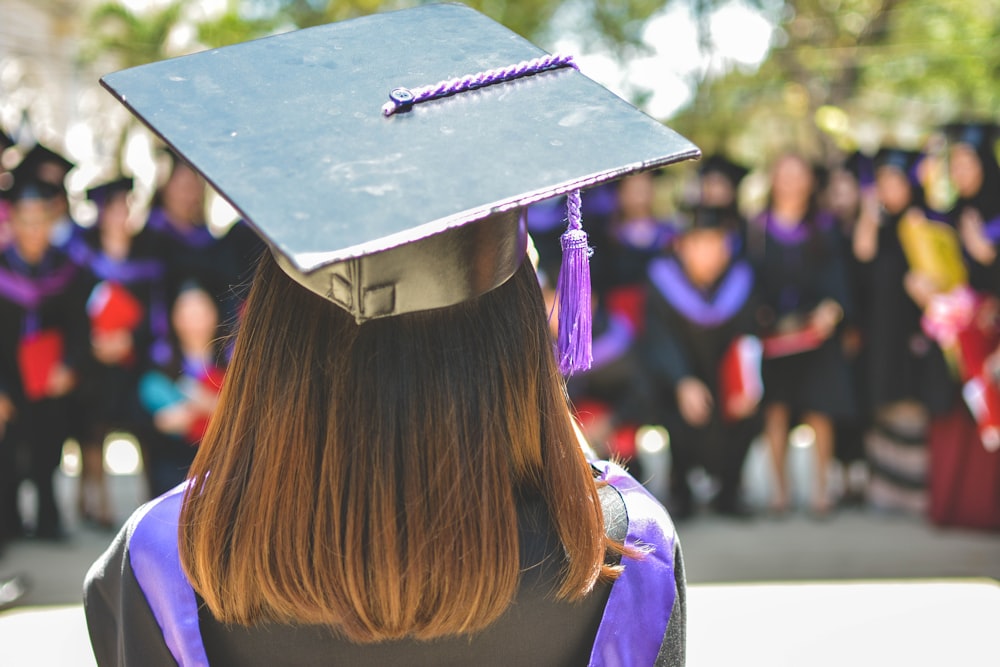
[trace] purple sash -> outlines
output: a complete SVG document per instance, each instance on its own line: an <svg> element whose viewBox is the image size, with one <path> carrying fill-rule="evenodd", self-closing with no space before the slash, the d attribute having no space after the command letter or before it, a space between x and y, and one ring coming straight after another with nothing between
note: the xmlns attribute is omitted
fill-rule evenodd
<svg viewBox="0 0 1000 667"><path fill-rule="evenodd" d="M18 305L27 310L36 310L45 299L58 294L65 290L76 275L78 269L74 264L67 262L49 274L37 277L29 277L10 269L0 268L0 296Z"/></svg>
<svg viewBox="0 0 1000 667"><path fill-rule="evenodd" d="M641 485L615 464L598 460L592 464L602 473L600 478L618 490L625 503L628 520L625 546L641 548L645 553L641 559L623 558L623 572L613 585L592 650L589 667L649 667L654 665L666 632L677 591L674 574L674 551L676 540L673 524L663 506Z"/></svg>
<svg viewBox="0 0 1000 667"><path fill-rule="evenodd" d="M610 313L608 321L608 326L602 334L594 338L592 345L592 364L591 369L596 369L620 358L627 352L635 337L634 329L628 319L615 313Z"/></svg>
<svg viewBox="0 0 1000 667"><path fill-rule="evenodd" d="M755 220L755 224L763 229L766 234L782 245L798 245L808 239L814 230L825 230L835 226L835 220L831 215L823 212L817 214L814 227L800 221L793 228L779 224L772 211L767 211Z"/></svg>
<svg viewBox="0 0 1000 667"><path fill-rule="evenodd" d="M186 230L179 229L171 223L162 209L156 208L150 214L146 226L159 233L165 234L173 238L189 248L204 248L213 244L217 240L206 226L194 226Z"/></svg>
<svg viewBox="0 0 1000 667"><path fill-rule="evenodd" d="M102 253L95 253L90 262L90 268L99 279L112 281L126 285L138 282L146 282L158 279L164 275L164 267L161 261L154 259L135 259L115 260Z"/></svg>
<svg viewBox="0 0 1000 667"><path fill-rule="evenodd" d="M652 261L648 271L651 282L664 299L687 319L703 327L715 327L734 317L745 304L751 293L754 282L753 271L745 261L737 261L725 275L712 297L708 297L698 290L689 280L676 260L672 258L662 258Z"/></svg>
<svg viewBox="0 0 1000 667"><path fill-rule="evenodd" d="M983 229L985 236L994 244L1000 243L1000 216L991 220L984 222Z"/></svg>
<svg viewBox="0 0 1000 667"><path fill-rule="evenodd" d="M197 599L181 567L178 550L178 523L181 504L187 483L183 483L166 494L148 503L140 510L129 543L129 561L138 583L161 630L166 645L180 667L208 667L209 663L200 632Z"/></svg>
<svg viewBox="0 0 1000 667"><path fill-rule="evenodd" d="M654 664L667 629L676 594L673 559L675 540L673 525L663 506L637 482L616 465L600 461L592 463L601 473L601 478L619 491L625 503L628 519L626 545L644 550L642 559L623 559L624 570L612 588L592 650L589 667L648 667ZM145 505L138 511L129 543L129 560L136 579L162 632L165 643L180 667L205 666L209 664L200 631L196 596L181 567L178 551L178 520L186 483Z"/></svg>

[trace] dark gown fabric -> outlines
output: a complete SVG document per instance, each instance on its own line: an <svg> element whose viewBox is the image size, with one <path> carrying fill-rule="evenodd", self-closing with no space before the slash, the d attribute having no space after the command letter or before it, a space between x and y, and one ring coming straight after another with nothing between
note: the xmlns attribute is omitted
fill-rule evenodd
<svg viewBox="0 0 1000 667"><path fill-rule="evenodd" d="M897 233L901 215L891 216L884 213L878 233L878 253L867 266L868 276L866 294L862 316L864 337L866 342L865 367L867 382L867 407L870 412L901 400L916 400L936 411L945 410L950 403L951 393L947 367L939 347L924 334L920 323L922 312L905 291L904 278L909 268Z"/></svg>
<svg viewBox="0 0 1000 667"><path fill-rule="evenodd" d="M602 585L580 604L558 603L550 596L562 557L542 506L528 501L521 506L520 535L525 571L514 605L495 623L478 635L426 642L402 641L364 646L348 643L324 627L272 625L249 628L221 625L205 610L177 567L144 561L142 553L148 549L143 532L158 531L173 539L168 560L176 560L176 521L150 526L165 520L164 505L179 502L178 493L154 501L136 513L106 552L89 571L85 588L85 607L93 647L99 666L122 665L277 665L408 665L413 666L492 665L652 665L674 667L684 664L686 602L682 560L669 518L648 494L619 469L604 469L610 484L601 493L609 534L630 544L635 531L662 535L642 564L624 557L625 572L612 586ZM171 621L162 600L186 597L183 622ZM148 571L176 571L175 576L150 579ZM643 577L657 571L669 578L647 582ZM641 628L658 627L656 637L642 636ZM623 609L622 600L648 602L649 609L634 603ZM617 605L618 614L609 619L609 610ZM633 653L647 655L636 663ZM667 609L655 608L654 604L668 604Z"/></svg>
<svg viewBox="0 0 1000 667"><path fill-rule="evenodd" d="M756 333L756 312L759 306L752 267L744 260L736 260L709 290L700 290L690 282L679 262L673 258L660 258L650 264L645 336L642 345L645 369L656 398L656 422L665 425L671 437L671 494L679 512L684 512L691 501L691 492L686 480L689 471L700 464L719 479L721 487L718 503L723 509L733 509L738 501L742 467L751 442L761 428L756 413L743 420L728 421L723 417L720 385L721 367L727 351L736 338ZM708 424L699 428L687 423L681 415L676 400L677 383L687 377L697 378L708 387L714 399L713 411Z"/></svg>
<svg viewBox="0 0 1000 667"><path fill-rule="evenodd" d="M846 271L832 218L821 213L791 229L781 227L766 213L750 223L748 231L748 253L755 270L764 310L774 323L790 316L805 316L825 299L831 299L841 306L848 319L852 314ZM817 412L835 419L851 418L857 413L849 375L838 337L834 335L815 350L765 360L763 367L765 402L786 404L794 413Z"/></svg>
<svg viewBox="0 0 1000 667"><path fill-rule="evenodd" d="M31 479L38 491L39 504L36 531L41 536L58 536L60 531L58 510L55 502L52 475L59 463L62 444L70 434L71 402L69 396L33 398L26 394L18 360L18 349L24 339L40 332L57 332L62 338L62 363L79 374L85 363L89 348L89 332L85 309L89 282L67 255L51 248L37 265L27 265L11 245L0 253L0 339L0 389L14 402L17 412L0 441L0 531L7 535L20 533L21 527L17 512L17 483L24 477Z"/></svg>
<svg viewBox="0 0 1000 667"><path fill-rule="evenodd" d="M121 364L105 364L89 356L79 394L85 415L85 434L100 439L112 428L120 428L141 437L152 427L138 404L137 385L141 370L169 350L169 326L168 322L165 266L158 255L152 231L143 230L134 237L127 257L119 260L111 258L101 251L98 230L92 227L82 235L84 246L78 253L78 262L82 261L93 283L105 281L125 288L143 307L143 318L133 333L133 354Z"/></svg>

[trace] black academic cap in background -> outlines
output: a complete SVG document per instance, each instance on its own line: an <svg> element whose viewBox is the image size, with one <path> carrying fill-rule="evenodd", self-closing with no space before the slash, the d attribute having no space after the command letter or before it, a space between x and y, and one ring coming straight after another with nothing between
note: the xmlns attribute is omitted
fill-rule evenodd
<svg viewBox="0 0 1000 667"><path fill-rule="evenodd" d="M987 150L992 152L1000 136L1000 126L990 121L965 121L946 124L943 128L946 138L952 143L962 143L970 145L978 151Z"/></svg>
<svg viewBox="0 0 1000 667"><path fill-rule="evenodd" d="M61 186L39 178L35 172L28 168L22 168L23 163L11 171L12 185L6 190L0 191L0 197L12 203L27 200L52 200L64 191Z"/></svg>
<svg viewBox="0 0 1000 667"><path fill-rule="evenodd" d="M87 189L86 193L87 199L91 200L99 207L103 207L113 197L119 194L126 194L133 189L134 181L133 177L126 177L122 176L93 186Z"/></svg>
<svg viewBox="0 0 1000 667"><path fill-rule="evenodd" d="M521 209L534 202L699 155L697 147L574 69L561 68L417 104L410 110L386 116L381 109L395 88L412 89L545 56L542 50L476 11L460 5L427 5L298 31L130 69L103 77L102 83L213 186L268 242L279 264L297 281L352 313L357 321L452 305L495 288L509 278L523 259L526 241Z"/></svg>
<svg viewBox="0 0 1000 667"><path fill-rule="evenodd" d="M732 182L734 186L738 186L743 179L750 173L748 168L733 161L721 154L713 154L702 159L698 164L698 174L703 175L710 173L720 173Z"/></svg>
<svg viewBox="0 0 1000 667"><path fill-rule="evenodd" d="M74 168L75 164L64 156L52 149L41 144L35 144L25 155L16 168L32 175L32 177L44 180L57 186L61 191L65 190L64 180L68 172ZM54 167L58 173L53 174L47 169L48 165Z"/></svg>
<svg viewBox="0 0 1000 667"><path fill-rule="evenodd" d="M700 205L696 205L679 213L676 217L677 232L683 234L691 231L704 230L738 231L741 224L738 211L732 207L723 207Z"/></svg>
<svg viewBox="0 0 1000 667"><path fill-rule="evenodd" d="M909 178L911 182L918 182L918 168L925 155L922 152L893 147L882 147L876 154L873 161L875 170L885 167L896 168Z"/></svg>

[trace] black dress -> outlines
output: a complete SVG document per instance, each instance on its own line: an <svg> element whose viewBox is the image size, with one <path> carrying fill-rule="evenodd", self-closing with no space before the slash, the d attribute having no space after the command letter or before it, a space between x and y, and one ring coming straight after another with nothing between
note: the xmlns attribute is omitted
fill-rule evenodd
<svg viewBox="0 0 1000 667"><path fill-rule="evenodd" d="M866 298L861 318L866 346L865 353L868 407L873 411L898 401L916 400L934 410L944 410L950 401L946 364L939 347L923 333L920 321L923 313L904 290L904 278L909 268L898 234L898 226L902 216L883 213L878 232L878 253L868 265L868 275L865 285Z"/></svg>
<svg viewBox="0 0 1000 667"><path fill-rule="evenodd" d="M851 311L849 289L844 262L832 217L821 213L790 228L779 226L768 211L750 224L748 231L748 254L754 266L766 318L764 334L772 332L774 324L788 317L804 317L824 300L829 299L839 304L849 318ZM838 338L835 334L814 350L765 360L763 367L765 402L786 404L794 413L815 412L834 418L851 418L857 412L849 375Z"/></svg>

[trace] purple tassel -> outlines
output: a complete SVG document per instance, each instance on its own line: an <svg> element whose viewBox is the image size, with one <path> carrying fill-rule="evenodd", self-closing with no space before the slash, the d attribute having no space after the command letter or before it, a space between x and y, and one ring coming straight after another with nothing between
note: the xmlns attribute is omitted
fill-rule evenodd
<svg viewBox="0 0 1000 667"><path fill-rule="evenodd" d="M592 322L591 289L589 262L592 251L588 244L588 237L581 224L581 199L579 190L569 193L567 198L568 220L567 230L561 237L562 261L557 283L557 295L559 306L558 333L557 337L559 369L563 375L571 375L576 371L589 370L592 362Z"/></svg>

